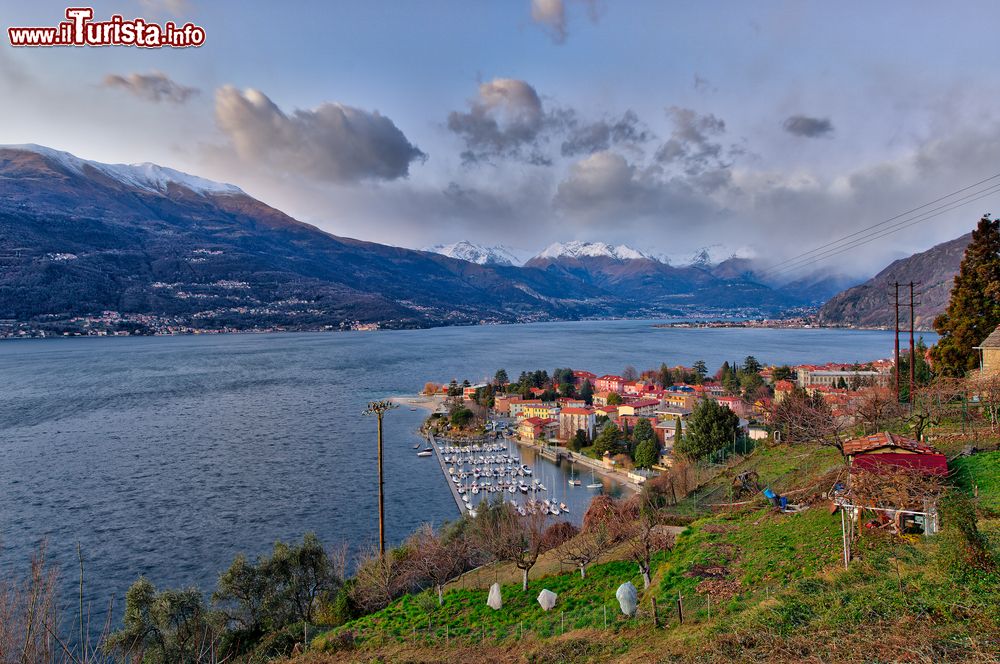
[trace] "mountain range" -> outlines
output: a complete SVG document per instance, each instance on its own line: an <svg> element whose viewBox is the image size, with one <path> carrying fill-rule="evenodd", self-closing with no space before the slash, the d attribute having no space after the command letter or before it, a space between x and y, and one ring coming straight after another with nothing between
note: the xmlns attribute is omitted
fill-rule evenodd
<svg viewBox="0 0 1000 664"><path fill-rule="evenodd" d="M893 327L895 320L895 283L900 283L900 299L903 304L909 304L909 282L916 283L916 305L914 309L914 326L919 329L931 329L935 317L944 311L948 303L952 286L966 248L971 240L971 233L937 245L930 249L893 262L870 280L839 293L820 308L818 318L821 324L866 327ZM901 311L901 324L908 325L908 310L904 307Z"/></svg>
<svg viewBox="0 0 1000 664"><path fill-rule="evenodd" d="M152 164L105 165L38 145L0 147L0 319L51 325L107 312L150 317L175 325L211 329L289 328L314 329L362 322L398 327L569 319L592 317L772 315L821 301L831 294L832 282L822 279L800 284L767 284L754 273L751 259L733 257L714 264L707 260L677 266L626 245L578 242L556 243L522 264L516 253L504 247L481 248L465 241L421 251L336 236L294 219L246 194L241 189Z"/></svg>

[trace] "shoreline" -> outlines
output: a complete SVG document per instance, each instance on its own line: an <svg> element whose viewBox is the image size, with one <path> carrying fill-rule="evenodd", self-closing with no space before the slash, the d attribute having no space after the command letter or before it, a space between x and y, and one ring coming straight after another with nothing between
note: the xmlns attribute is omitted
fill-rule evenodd
<svg viewBox="0 0 1000 664"><path fill-rule="evenodd" d="M572 463L578 463L592 470L597 474L607 479L615 481L627 489L637 493L641 492L641 485L627 478L622 472L607 468L603 463L581 454L572 451L567 448L549 445L541 446L519 440L514 438L514 442L519 446L534 450L541 456L541 452L546 448L553 448L563 455Z"/></svg>
<svg viewBox="0 0 1000 664"><path fill-rule="evenodd" d="M444 402L444 397L437 395L421 395L400 395L387 397L389 400L396 404L413 408L420 408L432 413L439 411Z"/></svg>

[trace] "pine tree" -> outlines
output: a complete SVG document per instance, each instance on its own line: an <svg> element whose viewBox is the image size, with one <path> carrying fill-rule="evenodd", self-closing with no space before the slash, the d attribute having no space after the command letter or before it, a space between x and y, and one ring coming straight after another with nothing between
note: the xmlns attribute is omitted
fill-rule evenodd
<svg viewBox="0 0 1000 664"><path fill-rule="evenodd" d="M986 214L980 221L966 250L952 288L948 309L934 321L934 328L941 336L932 353L936 373L960 378L979 365L978 351L974 350L1000 323L1000 220L993 220Z"/></svg>

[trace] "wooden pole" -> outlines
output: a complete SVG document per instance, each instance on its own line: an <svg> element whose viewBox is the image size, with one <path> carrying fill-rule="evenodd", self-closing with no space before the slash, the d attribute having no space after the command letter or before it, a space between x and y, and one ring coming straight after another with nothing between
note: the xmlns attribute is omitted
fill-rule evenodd
<svg viewBox="0 0 1000 664"><path fill-rule="evenodd" d="M683 624L684 621L682 599L682 596L678 592L677 605L679 624Z"/></svg>
<svg viewBox="0 0 1000 664"><path fill-rule="evenodd" d="M895 282L895 328L894 342L895 382L895 394L898 403L900 396L900 380L899 373L900 369L899 334L899 283Z"/></svg>
<svg viewBox="0 0 1000 664"><path fill-rule="evenodd" d="M377 419L377 443L378 497L379 539L379 548L381 556L385 555L384 495L383 458L383 417L386 412L397 407L390 400L370 402L363 414L368 415L375 415Z"/></svg>
<svg viewBox="0 0 1000 664"><path fill-rule="evenodd" d="M845 569L847 569L849 561L848 546L847 541L846 520L843 507L841 509L842 533L843 558Z"/></svg>
<svg viewBox="0 0 1000 664"><path fill-rule="evenodd" d="M914 338L914 323L915 319L914 306L914 282L911 281L909 285L910 291L910 315L909 338L909 352L910 356L909 363L909 401L912 406L914 402L915 376L915 366L916 364Z"/></svg>
<svg viewBox="0 0 1000 664"><path fill-rule="evenodd" d="M651 596L651 601L653 624L654 628L658 628L659 626L657 607L656 598Z"/></svg>
<svg viewBox="0 0 1000 664"><path fill-rule="evenodd" d="M384 556L385 552L384 513L384 495L383 491L384 487L383 464L383 411L378 411L377 416L378 440L377 444L378 450L378 507L379 529L379 544L380 554Z"/></svg>

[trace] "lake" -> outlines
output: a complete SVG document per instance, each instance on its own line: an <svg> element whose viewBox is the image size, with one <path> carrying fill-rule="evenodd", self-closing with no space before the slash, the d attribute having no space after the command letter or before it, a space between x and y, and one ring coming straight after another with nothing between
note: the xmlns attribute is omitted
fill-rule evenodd
<svg viewBox="0 0 1000 664"><path fill-rule="evenodd" d="M377 537L375 421L361 415L368 400L418 392L426 381L482 380L503 366L514 380L523 369L570 367L615 374L628 365L644 368L706 361L711 371L752 354L764 363L867 361L892 355L891 332L818 329L663 329L648 321L595 321L380 332L64 339L0 342L0 575L27 572L27 558L43 539L63 570L64 602L72 604L78 542L86 559L87 599L98 612L114 596L120 617L125 589L142 574L160 587L197 586L208 592L237 553L264 554L276 539L293 540L312 530L327 544L348 541L354 550ZM399 408L386 416L386 511L388 539L396 544L423 522L441 523L459 514L436 460L414 458L417 429L426 412Z"/></svg>

